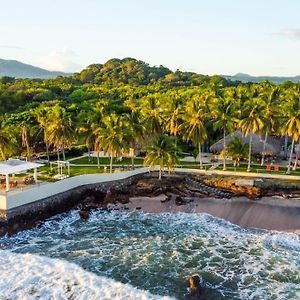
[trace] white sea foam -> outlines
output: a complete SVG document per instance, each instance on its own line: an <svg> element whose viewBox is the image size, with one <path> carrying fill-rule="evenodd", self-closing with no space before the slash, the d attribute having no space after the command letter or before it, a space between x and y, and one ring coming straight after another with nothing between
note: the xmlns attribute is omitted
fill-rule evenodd
<svg viewBox="0 0 300 300"><path fill-rule="evenodd" d="M89 299L120 299L125 300L138 299L142 300L151 299L172 299L168 297L155 296L145 291L139 290L128 284L123 284L114 280L93 274L84 270L75 264L57 259L52 259L30 254L18 254L7 251L0 251L0 272L1 276L0 285L0 299L18 299L22 300L31 299Z"/></svg>
<svg viewBox="0 0 300 300"><path fill-rule="evenodd" d="M203 286L209 290L209 299L225 299L214 295L215 290L227 299L300 299L300 242L298 234L243 229L226 221L204 214L170 213L156 214L108 212L93 211L88 221L80 220L77 210L69 213L54 217L38 228L0 239L0 247L20 253L33 253L50 257L55 257L75 263L83 268L80 272L91 271L88 275L96 279L76 280L80 283L74 287L75 295L93 292L101 284L91 285L86 282L103 279L93 274L101 275L131 284L143 290L149 291L153 294L172 295L182 299L185 292L185 278L192 273L200 272L203 280ZM21 267L17 270L12 267L12 274L27 267L21 261ZM47 266L42 257L41 263L31 265ZM47 281L39 279L42 285L48 286ZM66 284L62 283L57 289L65 289ZM77 272L61 272L66 276ZM12 276L9 270L5 270L7 277ZM52 270L54 278L61 278ZM119 284L125 289L129 286ZM59 261L63 266L65 261ZM16 283L18 278L11 281ZM140 299L135 295L133 299ZM89 286L93 287L90 291Z"/></svg>

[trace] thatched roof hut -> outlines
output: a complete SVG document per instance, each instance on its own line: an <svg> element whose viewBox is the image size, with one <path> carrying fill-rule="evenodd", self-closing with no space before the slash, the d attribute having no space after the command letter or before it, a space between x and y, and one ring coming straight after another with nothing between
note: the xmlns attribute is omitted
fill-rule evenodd
<svg viewBox="0 0 300 300"><path fill-rule="evenodd" d="M225 137L226 141L226 145L227 144L232 140L234 136L241 138L241 139L243 143L249 143L250 141L250 136L252 135L252 153L255 154L263 154L264 144L264 135L260 136L256 134L249 134L247 136L243 136L242 132L240 131L235 131L235 132ZM280 154L282 148L283 142L283 140L272 136L268 136L266 142L265 151L264 151L266 155L276 155ZM223 138L217 142L210 147L210 151L214 153L219 153L223 151Z"/></svg>

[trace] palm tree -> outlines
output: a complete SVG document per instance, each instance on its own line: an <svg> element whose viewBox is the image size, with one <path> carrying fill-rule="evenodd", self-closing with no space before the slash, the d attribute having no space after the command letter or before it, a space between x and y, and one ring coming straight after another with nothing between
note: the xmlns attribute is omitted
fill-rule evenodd
<svg viewBox="0 0 300 300"><path fill-rule="evenodd" d="M173 93L170 95L170 99L168 99L166 107L164 111L165 117L166 130L172 135L175 137L175 147L176 149L177 141L177 136L179 132L180 126L182 122L182 98L177 94L179 93Z"/></svg>
<svg viewBox="0 0 300 300"><path fill-rule="evenodd" d="M7 154L13 151L16 141L12 128L6 123L2 115L0 118L0 153L2 161L7 159Z"/></svg>
<svg viewBox="0 0 300 300"><path fill-rule="evenodd" d="M21 124L21 134L22 146L27 148L27 158L30 162L31 158L31 156L29 143L28 132L28 125L26 121L23 121Z"/></svg>
<svg viewBox="0 0 300 300"><path fill-rule="evenodd" d="M174 169L174 165L178 162L178 158L175 152L176 148L171 137L162 134L158 134L155 138L150 145L147 150L147 154L144 161L144 164L149 166L153 168L158 165L159 167L159 180L161 180L163 168L167 166L169 173Z"/></svg>
<svg viewBox="0 0 300 300"><path fill-rule="evenodd" d="M132 158L131 156L132 164L132 168L134 168L134 161L135 149L138 143L141 143L143 139L145 132L146 128L142 122L142 116L140 110L135 110L130 113L131 114L126 114L125 119L125 123L126 121L129 131L130 137L130 142L129 144L131 149L133 149Z"/></svg>
<svg viewBox="0 0 300 300"><path fill-rule="evenodd" d="M226 157L227 153L226 136L229 133L234 130L234 126L237 122L236 116L238 112L236 104L234 100L236 99L236 94L235 89L230 88L230 89L225 90L225 92L218 90L215 91L215 96L211 104L211 110L213 115L214 123L214 129L223 129L223 170L226 170Z"/></svg>
<svg viewBox="0 0 300 300"><path fill-rule="evenodd" d="M129 140L130 134L129 130L126 125L124 118L113 113L103 118L103 127L98 128L95 133L99 142L99 146L103 149L104 152L110 154L110 173L112 173L112 165L114 157L122 155L122 151L129 151Z"/></svg>
<svg viewBox="0 0 300 300"><path fill-rule="evenodd" d="M146 127L149 134L152 135L163 132L162 131L162 120L163 122L162 113L162 108L160 107L160 103L159 99L157 95L149 95L143 99L141 106L141 111L143 115L143 121Z"/></svg>
<svg viewBox="0 0 300 300"><path fill-rule="evenodd" d="M240 166L240 160L247 157L248 155L249 148L249 144L248 143L244 143L243 145L242 139L236 136L234 136L232 140L228 143L227 148L228 156L229 154L232 158L234 162L234 167L239 166Z"/></svg>
<svg viewBox="0 0 300 300"><path fill-rule="evenodd" d="M81 143L83 141L88 151L88 156L90 162L91 159L91 149L94 147L95 152L98 147L98 142L96 141L95 130L100 126L104 111L104 106L97 102L96 107L92 107L91 105L85 105L83 109L79 112L77 116L76 127L76 132L79 134ZM97 154L98 168L100 168L99 150L98 148Z"/></svg>
<svg viewBox="0 0 300 300"><path fill-rule="evenodd" d="M266 83L263 87L262 91L259 96L259 97L262 101L263 109L265 118L264 126L265 136L263 146L263 150L262 154L261 165L263 165L264 164L265 152L268 135L268 133L273 132L274 132L276 125L276 120L279 118L276 118L277 113L276 109L279 103L279 98L280 90L278 87L274 87L268 83Z"/></svg>
<svg viewBox="0 0 300 300"><path fill-rule="evenodd" d="M195 146L198 145L199 161L200 169L204 168L203 167L202 159L201 154L201 146L202 142L207 139L207 133L205 124L206 120L206 111L207 107L206 105L205 98L201 96L201 97L191 99L187 104L185 110L183 117L183 122L180 127L180 131L182 132L182 136L184 141L191 141Z"/></svg>
<svg viewBox="0 0 300 300"><path fill-rule="evenodd" d="M244 116L242 118L239 122L239 126L243 132L244 136L248 136L248 134L250 138L249 145L248 161L247 172L251 172L251 164L252 146L252 142L253 134L258 133L256 132L261 133L261 132L264 127L265 121L263 113L263 107L261 102L259 98L255 97L256 98L251 98L247 101L244 104L243 108L244 112Z"/></svg>
<svg viewBox="0 0 300 300"><path fill-rule="evenodd" d="M52 110L51 122L49 126L49 140L57 149L58 156L58 160L60 159L59 154L59 150L62 149L63 158L64 162L66 160L65 153L65 148L71 146L75 141L75 134L70 114L68 114L64 108L58 105L55 105Z"/></svg>
<svg viewBox="0 0 300 300"><path fill-rule="evenodd" d="M291 174L291 165L292 157L294 149L294 144L299 140L300 132L300 87L297 86L286 91L286 95L287 101L283 106L285 113L283 119L282 134L286 134L292 138L292 142L288 165L287 174Z"/></svg>
<svg viewBox="0 0 300 300"><path fill-rule="evenodd" d="M100 156L101 144L100 146L101 139L98 134L99 132L99 128L104 126L103 124L103 120L105 116L106 112L106 107L107 103L102 101L98 101L94 110L93 118L91 120L90 124L90 128L91 128L94 141L94 149L97 153L97 163L99 169L100 167Z"/></svg>
<svg viewBox="0 0 300 300"><path fill-rule="evenodd" d="M50 120L49 119L51 115L51 108L42 106L39 106L34 112L35 116L41 131L43 132L43 138L46 148L47 157L48 165L50 162L49 150L49 146L48 129L50 124Z"/></svg>

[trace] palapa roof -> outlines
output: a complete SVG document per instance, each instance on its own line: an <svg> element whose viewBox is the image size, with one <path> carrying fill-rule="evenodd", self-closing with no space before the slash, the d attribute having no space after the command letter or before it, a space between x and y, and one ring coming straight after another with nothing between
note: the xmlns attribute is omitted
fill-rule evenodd
<svg viewBox="0 0 300 300"><path fill-rule="evenodd" d="M9 160L1 162L0 163L0 174L3 175L15 174L43 166L42 164L41 164L30 162L25 161L17 159L9 159Z"/></svg>
<svg viewBox="0 0 300 300"><path fill-rule="evenodd" d="M225 137L226 141L226 145L227 144L232 140L234 136L241 138L243 144L251 142L250 141L250 136L252 136L252 153L255 154L261 154L263 153L264 145L264 141L265 135L260 136L257 134L249 134L246 136L243 135L241 131L235 131L234 133L230 134ZM271 136L267 136L267 138L265 148L265 154L269 155L273 155L280 154L283 143L283 139L278 138ZM223 138L217 142L210 147L210 151L215 153L219 153L223 151L223 146L224 146L223 142Z"/></svg>

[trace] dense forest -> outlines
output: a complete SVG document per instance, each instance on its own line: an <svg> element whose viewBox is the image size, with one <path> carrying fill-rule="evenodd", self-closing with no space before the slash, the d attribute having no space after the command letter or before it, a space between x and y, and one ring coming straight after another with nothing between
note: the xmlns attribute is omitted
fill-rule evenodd
<svg viewBox="0 0 300 300"><path fill-rule="evenodd" d="M116 156L123 151L139 146L150 147L148 142L152 140L151 150L156 144L163 143L168 148L167 136L172 137L176 147L193 152L201 152L218 139L236 129L241 130L244 134L257 133L264 137L268 134L280 136L291 136L292 150L300 135L300 84L287 81L279 85L267 81L260 83L246 83L228 80L219 76L206 76L190 72L172 71L162 66L152 67L144 62L130 58L124 59L112 59L103 64L94 64L68 78L60 76L54 79L16 79L9 77L0 77L0 160L15 155L22 155L30 158L40 153L55 151L64 156L65 150L80 145L93 150L104 150Z"/></svg>

